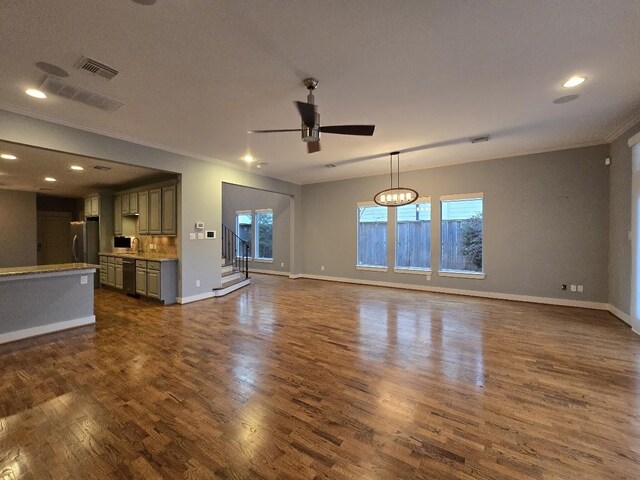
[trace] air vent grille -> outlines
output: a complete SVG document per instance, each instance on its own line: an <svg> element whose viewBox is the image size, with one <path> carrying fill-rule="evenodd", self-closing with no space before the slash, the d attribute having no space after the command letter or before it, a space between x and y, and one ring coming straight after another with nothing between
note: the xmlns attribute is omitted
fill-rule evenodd
<svg viewBox="0 0 640 480"><path fill-rule="evenodd" d="M101 165L95 165L93 168L97 170L104 171L111 170L111 167L109 167Z"/></svg>
<svg viewBox="0 0 640 480"><path fill-rule="evenodd" d="M102 77L108 80L110 80L116 76L119 72L113 68L106 65L88 57L84 56L76 63L77 68L82 69L91 73L94 75Z"/></svg>
<svg viewBox="0 0 640 480"><path fill-rule="evenodd" d="M471 142L472 144L485 142L489 141L489 136L487 135L483 135L485 136L478 136L471 139Z"/></svg>
<svg viewBox="0 0 640 480"><path fill-rule="evenodd" d="M70 85L58 78L51 76L46 76L40 86L43 91L50 94L55 95L82 103L108 112L113 112L125 104L117 100Z"/></svg>

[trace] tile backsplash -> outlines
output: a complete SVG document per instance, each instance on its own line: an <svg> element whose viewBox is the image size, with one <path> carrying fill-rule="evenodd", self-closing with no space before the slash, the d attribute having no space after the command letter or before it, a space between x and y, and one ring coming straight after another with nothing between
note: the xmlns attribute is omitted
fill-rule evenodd
<svg viewBox="0 0 640 480"><path fill-rule="evenodd" d="M139 246L138 250L143 253L147 253L171 256L177 256L176 237L172 236L152 235L138 235L139 242ZM130 249L122 248L113 248L113 252L120 253L127 253L131 251Z"/></svg>

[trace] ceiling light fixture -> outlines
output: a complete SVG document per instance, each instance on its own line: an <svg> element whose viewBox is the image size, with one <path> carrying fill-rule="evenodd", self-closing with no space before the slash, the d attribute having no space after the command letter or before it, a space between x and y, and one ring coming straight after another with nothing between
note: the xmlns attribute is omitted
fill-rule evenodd
<svg viewBox="0 0 640 480"><path fill-rule="evenodd" d="M44 180L48 182L56 182L57 180L55 178L51 177L45 177Z"/></svg>
<svg viewBox="0 0 640 480"><path fill-rule="evenodd" d="M242 158L245 162L250 163L254 161L254 159L252 155L248 154L242 157Z"/></svg>
<svg viewBox="0 0 640 480"><path fill-rule="evenodd" d="M47 95L43 92L39 90L35 89L28 89L24 92L28 95L35 98L42 99L46 99Z"/></svg>
<svg viewBox="0 0 640 480"><path fill-rule="evenodd" d="M377 193L374 198L375 203L381 206L392 207L396 207L410 204L416 201L418 197L418 192L412 188L400 187L399 176L399 158L400 152L390 152L390 188L389 188ZM393 155L397 156L397 163L396 186L393 185Z"/></svg>
<svg viewBox="0 0 640 480"><path fill-rule="evenodd" d="M17 158L17 157L11 154L2 154L1 153L0 158L7 160L16 160Z"/></svg>
<svg viewBox="0 0 640 480"><path fill-rule="evenodd" d="M73 165L69 168L72 170L77 171L82 171L85 169L81 166L75 165Z"/></svg>
<svg viewBox="0 0 640 480"><path fill-rule="evenodd" d="M585 77L581 76L573 76L561 85L565 88L572 88L581 85L586 79Z"/></svg>

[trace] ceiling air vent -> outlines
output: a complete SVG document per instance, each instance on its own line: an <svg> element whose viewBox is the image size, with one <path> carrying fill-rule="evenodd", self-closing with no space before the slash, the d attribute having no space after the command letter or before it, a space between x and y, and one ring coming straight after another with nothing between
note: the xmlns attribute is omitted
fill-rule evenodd
<svg viewBox="0 0 640 480"><path fill-rule="evenodd" d="M111 170L111 167L109 167L101 165L96 165L92 167L97 170L104 171Z"/></svg>
<svg viewBox="0 0 640 480"><path fill-rule="evenodd" d="M77 68L85 70L96 76L100 76L108 80L110 80L118 74L119 72L113 68L108 66L88 57L84 56L75 64Z"/></svg>
<svg viewBox="0 0 640 480"><path fill-rule="evenodd" d="M480 136L474 137L470 140L472 144L480 143L489 141L489 135L482 135L484 136Z"/></svg>
<svg viewBox="0 0 640 480"><path fill-rule="evenodd" d="M41 90L49 94L55 95L82 103L108 112L113 112L125 104L117 100L70 85L56 77L48 75L44 79L40 85Z"/></svg>

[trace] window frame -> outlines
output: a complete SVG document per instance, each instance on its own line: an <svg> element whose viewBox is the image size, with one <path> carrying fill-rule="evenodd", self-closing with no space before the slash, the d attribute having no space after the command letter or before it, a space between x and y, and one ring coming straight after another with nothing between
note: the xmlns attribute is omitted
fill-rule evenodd
<svg viewBox="0 0 640 480"><path fill-rule="evenodd" d="M486 278L485 267L485 219L484 215L485 205L485 196L483 191L477 193L442 195L439 197L440 207L440 227L439 250L439 263L438 276L444 277L475 279L480 280ZM467 199L482 199L482 211L483 215L482 220L482 271L477 272L462 270L442 269L442 250L443 246L442 235L443 209L442 207L443 201L449 201L464 200Z"/></svg>
<svg viewBox="0 0 640 480"><path fill-rule="evenodd" d="M388 207L383 207L372 201L364 201L356 203L356 214L355 218L356 222L356 256L355 269L363 271L386 272L388 271L388 259L389 239L388 230L389 222ZM385 266L365 265L358 265L359 253L359 231L360 227L359 214L361 207L367 207L369 206L387 208L387 218L385 223L386 231Z"/></svg>
<svg viewBox="0 0 640 480"><path fill-rule="evenodd" d="M240 210L236 211L235 216L235 233L239 240L240 239L239 230L239 223L238 219L239 215L246 215L248 214L251 219L251 227L252 231L250 237L252 240L253 236L254 222L253 215L253 211L249 209L250 210ZM252 241L250 245L248 260L252 260L252 255L254 246ZM236 251L240 251L239 245L239 241L237 241L236 246ZM236 258L241 258L240 256Z"/></svg>
<svg viewBox="0 0 640 480"><path fill-rule="evenodd" d="M274 213L272 208L266 208L264 209L255 209L252 227L254 231L254 242L255 248L253 260L257 262L268 263L273 263L274 259L273 257L274 255L273 233L274 227ZM263 213L270 213L272 218L271 226L272 236L272 257L260 257L259 254L260 250L259 239L258 216Z"/></svg>
<svg viewBox="0 0 640 480"><path fill-rule="evenodd" d="M433 257L432 252L433 245L432 236L430 239L429 251L430 255L431 263L428 268L412 267L397 267L397 249L398 223L398 207L395 207L394 226L394 249L393 253L394 261L394 273L425 275L429 276L432 275L433 269ZM430 216L429 220L431 229L433 222L433 210L431 196L423 196L425 197L420 197L410 205L429 203L430 207Z"/></svg>

